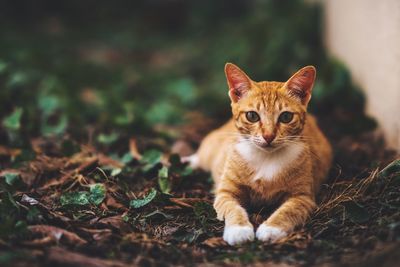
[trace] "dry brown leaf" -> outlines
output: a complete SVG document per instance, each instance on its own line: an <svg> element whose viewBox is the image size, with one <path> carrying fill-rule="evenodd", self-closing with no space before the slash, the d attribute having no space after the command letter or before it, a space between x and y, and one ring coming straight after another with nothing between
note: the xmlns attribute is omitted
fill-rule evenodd
<svg viewBox="0 0 400 267"><path fill-rule="evenodd" d="M210 203L211 204L212 202L206 199L196 198L170 198L169 200L174 203L176 204L184 207L193 208L195 203L204 202Z"/></svg>
<svg viewBox="0 0 400 267"><path fill-rule="evenodd" d="M31 225L33 226L28 226L28 230L32 233L34 234L38 234L44 236L48 236L55 239L57 241L65 240L68 243L72 245L83 245L87 243L87 241L83 239L76 234L64 229L59 228L54 226L46 225Z"/></svg>
<svg viewBox="0 0 400 267"><path fill-rule="evenodd" d="M17 157L17 156L21 154L22 150L20 149L16 149L10 148L0 145L0 156L7 156L12 158L10 159L13 159Z"/></svg>
<svg viewBox="0 0 400 267"><path fill-rule="evenodd" d="M122 204L116 201L115 198L114 198L109 194L107 194L106 201L106 205L107 207L111 207L117 209L127 210L129 208L127 208Z"/></svg>
<svg viewBox="0 0 400 267"><path fill-rule="evenodd" d="M47 246L55 244L59 243L58 242L57 238L55 236L49 235L51 236L46 236L42 238L31 240L33 241L26 241L22 242L23 245L35 247L40 247Z"/></svg>
<svg viewBox="0 0 400 267"><path fill-rule="evenodd" d="M92 235L92 238L97 241L102 241L108 239L112 234L112 230L110 229L94 229L81 227L80 230L81 230Z"/></svg>
<svg viewBox="0 0 400 267"><path fill-rule="evenodd" d="M137 147L137 142L135 138L130 138L129 143L129 147L130 153L133 158L137 160L139 160L143 157L142 156L139 151Z"/></svg>
<svg viewBox="0 0 400 267"><path fill-rule="evenodd" d="M122 232L126 232L130 231L130 225L123 221L121 216L120 215L116 215L116 216L107 217L99 219L92 220L91 223L92 225L101 224L108 226L111 226L116 229Z"/></svg>
<svg viewBox="0 0 400 267"><path fill-rule="evenodd" d="M69 171L60 178L58 179L52 179L50 180L39 189L43 190L49 188L49 187L61 185L63 184L69 179L75 175L76 175L94 166L97 162L98 161L97 158L90 158L90 159L81 164L80 166L73 170Z"/></svg>
<svg viewBox="0 0 400 267"><path fill-rule="evenodd" d="M202 244L207 246L211 248L221 247L229 245L221 238L223 237L211 237L202 242Z"/></svg>
<svg viewBox="0 0 400 267"><path fill-rule="evenodd" d="M60 247L50 247L47 252L47 256L46 260L51 264L55 266L60 266L58 265L67 266L74 266L97 267L126 267L130 265L114 260L107 260L98 258L91 256L90 257L83 254L78 253L69 251Z"/></svg>

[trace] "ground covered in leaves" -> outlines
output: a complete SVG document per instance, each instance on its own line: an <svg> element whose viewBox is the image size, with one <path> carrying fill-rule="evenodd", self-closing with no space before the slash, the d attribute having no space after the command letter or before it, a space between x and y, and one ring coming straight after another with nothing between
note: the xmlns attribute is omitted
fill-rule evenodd
<svg viewBox="0 0 400 267"><path fill-rule="evenodd" d="M318 264L324 262L340 262L344 264L361 264L372 257L372 253L382 250L390 256L398 249L399 227L399 210L400 160L394 161L387 165L393 153L383 151L378 140L374 140L371 133L357 139L334 143L338 154L354 159L336 165L321 193L320 207L305 226L277 244L269 245L255 242L239 247L229 247L221 238L223 224L217 221L212 206L211 180L208 174L193 170L180 163L178 154L164 153L156 149L149 149L142 153L140 147L147 146L132 137L126 145L129 153L109 156L91 144L79 145L67 138L53 140L40 138L32 140L32 147L35 154L32 160L23 163L17 168L4 168L1 172L1 246L0 262L5 263L17 262L21 265L38 266L45 264L104 266L128 266L132 263L147 266L165 266L171 264L192 265L196 263L242 263L282 261L288 264ZM1 147L3 160L20 156L21 151ZM385 167L370 168L364 164L371 159L376 159L377 154ZM260 223L270 211L252 213L251 218L255 224ZM187 141L179 140L174 147L182 147Z"/></svg>
<svg viewBox="0 0 400 267"><path fill-rule="evenodd" d="M232 1L230 6L210 1L158 1L124 1L122 6L100 1L69 1L58 7L47 4L27 4L23 7L10 3L1 9L0 80L0 266L154 266L212 264L232 265L265 263L287 265L393 266L398 262L400 223L400 162L395 153L386 149L382 138L377 131L375 121L364 113L365 102L361 91L352 83L350 75L344 66L327 56L322 46L320 8L300 1ZM257 80L265 79L284 80L300 66L315 64L319 72L310 110L317 115L322 128L332 142L335 153L335 163L319 197L319 207L305 226L277 244L263 244L257 241L238 247L230 247L221 239L223 224L216 220L212 205L213 195L210 174L193 170L181 163L179 155L191 154L206 133L229 117L229 105L222 66L228 61L234 61ZM259 224L272 210L265 209L251 214L253 224Z"/></svg>

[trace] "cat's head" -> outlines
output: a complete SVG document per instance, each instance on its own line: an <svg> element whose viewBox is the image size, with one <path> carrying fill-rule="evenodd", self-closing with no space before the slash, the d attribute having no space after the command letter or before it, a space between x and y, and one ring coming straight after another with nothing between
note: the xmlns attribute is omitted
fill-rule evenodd
<svg viewBox="0 0 400 267"><path fill-rule="evenodd" d="M235 125L241 134L241 140L255 145L267 151L274 151L291 143L298 142L305 123L307 106L310 100L312 89L316 75L316 69L312 66L307 66L301 69L297 72L285 82L256 82L250 79L240 68L233 64L227 63L225 67L225 72L229 88L229 93Z"/></svg>

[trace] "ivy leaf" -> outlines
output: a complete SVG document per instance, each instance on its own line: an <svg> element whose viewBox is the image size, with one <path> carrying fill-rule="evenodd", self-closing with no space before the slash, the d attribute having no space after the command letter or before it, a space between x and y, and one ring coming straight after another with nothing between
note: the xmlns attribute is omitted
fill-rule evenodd
<svg viewBox="0 0 400 267"><path fill-rule="evenodd" d="M21 118L23 113L23 109L21 108L16 108L13 113L3 119L3 126L7 129L12 131L16 131L20 129L21 125Z"/></svg>
<svg viewBox="0 0 400 267"><path fill-rule="evenodd" d="M111 132L113 133L106 135L108 134L100 134L97 139L98 142L102 144L109 145L115 142L119 138L119 134L115 132Z"/></svg>
<svg viewBox="0 0 400 267"><path fill-rule="evenodd" d="M106 189L104 185L97 183L99 184L94 184L90 185L90 192L85 191L71 192L64 193L61 197L60 200L62 206L72 205L76 205L81 206L92 204L97 205L101 204L102 202L105 198L106 193Z"/></svg>
<svg viewBox="0 0 400 267"><path fill-rule="evenodd" d="M12 172L8 172L2 175L4 178L6 183L11 186L15 184L20 178L20 177L19 173Z"/></svg>
<svg viewBox="0 0 400 267"><path fill-rule="evenodd" d="M72 205L76 205L81 206L87 205L90 203L89 200L89 192L84 191L81 191L77 192L69 192L65 193L61 196L60 201L62 206Z"/></svg>
<svg viewBox="0 0 400 267"><path fill-rule="evenodd" d="M361 205L354 201L347 201L342 204L344 206L346 218L350 219L352 222L357 223L363 223L367 222L370 218L370 216L367 210Z"/></svg>
<svg viewBox="0 0 400 267"><path fill-rule="evenodd" d="M158 175L158 182L160 189L162 193L169 194L172 188L172 186L170 181L168 178L168 168L165 166L164 166L159 170Z"/></svg>
<svg viewBox="0 0 400 267"><path fill-rule="evenodd" d="M98 184L94 184L90 185L90 194L89 199L90 203L91 203L97 206L98 205L102 203L105 198L106 194L106 189L104 185L105 184L96 183Z"/></svg>
<svg viewBox="0 0 400 267"><path fill-rule="evenodd" d="M157 192L153 187L150 191L144 198L140 199L135 199L130 201L130 206L134 208L140 208L148 204L154 200L157 194Z"/></svg>
<svg viewBox="0 0 400 267"><path fill-rule="evenodd" d="M48 116L43 116L41 131L44 136L55 135L59 135L65 132L66 129L68 125L68 120L66 115L64 114L60 115L60 116L55 124L50 123L50 117Z"/></svg>
<svg viewBox="0 0 400 267"><path fill-rule="evenodd" d="M55 111L61 107L60 99L55 96L49 95L41 95L38 100L38 104L44 115L47 117L54 113Z"/></svg>
<svg viewBox="0 0 400 267"><path fill-rule="evenodd" d="M123 156L122 156L120 161L124 164L126 164L130 163L133 159L133 158L130 152L125 153Z"/></svg>
<svg viewBox="0 0 400 267"><path fill-rule="evenodd" d="M143 169L144 172L148 172L150 170L159 163L160 163L162 157L162 153L160 151L156 150L147 150L143 155L140 161L145 164L142 169Z"/></svg>

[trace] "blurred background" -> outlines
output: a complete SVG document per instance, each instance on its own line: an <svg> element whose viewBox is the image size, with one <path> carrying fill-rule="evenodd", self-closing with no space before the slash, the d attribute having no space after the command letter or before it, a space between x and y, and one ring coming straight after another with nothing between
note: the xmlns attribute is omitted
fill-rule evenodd
<svg viewBox="0 0 400 267"><path fill-rule="evenodd" d="M73 1L0 1L0 116L1 120L0 143L15 146L23 146L34 136L61 136L67 133L82 141L97 135L97 141L107 143L130 135L161 136L168 142L182 136L181 131L174 131L175 127L210 120L216 125L230 117L230 108L223 68L226 62L236 63L255 80L273 80L284 81L299 68L311 64L317 67L318 73L310 109L320 117L322 126L331 138L356 135L375 129L376 121L365 114L365 96L359 88L353 84L349 70L339 61L344 61L355 70L358 64L364 66L364 73L357 75L357 84L364 85L364 80L377 74L365 66L374 61L346 60L359 51L362 58L379 57L383 50L358 50L358 43L351 44L357 28L348 26L357 18L350 13L346 1L330 1L324 5L323 1L266 0L196 1L169 0L125 1ZM399 117L391 115L384 128L392 146L398 146ZM366 28L364 37L356 40L364 44L375 39L379 29ZM385 89L365 87L374 98ZM398 90L393 90L393 94L386 97L397 105ZM381 1L378 5L399 5L394 1ZM369 15L359 19L376 25ZM388 101L373 106L383 107ZM386 117L377 112L378 118ZM343 31L347 35L341 38Z"/></svg>

